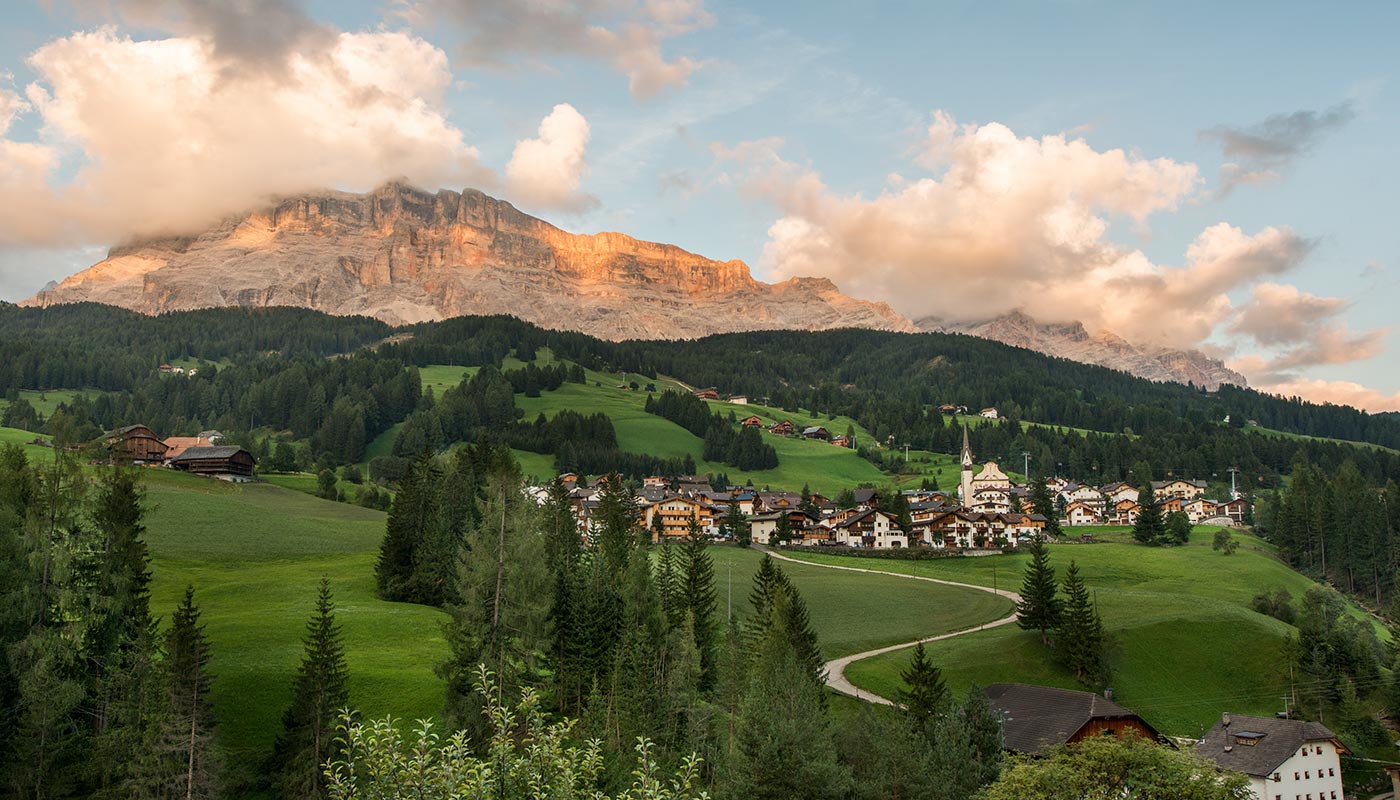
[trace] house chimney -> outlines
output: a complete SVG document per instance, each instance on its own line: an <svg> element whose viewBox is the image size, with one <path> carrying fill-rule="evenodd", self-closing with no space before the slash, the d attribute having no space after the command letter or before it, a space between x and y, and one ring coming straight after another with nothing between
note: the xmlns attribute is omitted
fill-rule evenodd
<svg viewBox="0 0 1400 800"><path fill-rule="evenodd" d="M1222 715L1222 726L1226 728L1230 727L1231 721L1231 716L1228 712Z"/></svg>
<svg viewBox="0 0 1400 800"><path fill-rule="evenodd" d="M1104 689L1103 694L1104 698L1109 701L1113 701L1114 695L1114 690L1111 686Z"/></svg>

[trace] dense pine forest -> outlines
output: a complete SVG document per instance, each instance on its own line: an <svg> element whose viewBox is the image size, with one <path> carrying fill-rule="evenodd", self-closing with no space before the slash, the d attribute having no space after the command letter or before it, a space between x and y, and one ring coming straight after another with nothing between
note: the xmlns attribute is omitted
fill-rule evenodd
<svg viewBox="0 0 1400 800"><path fill-rule="evenodd" d="M689 465L619 451L604 420L523 420L512 399L581 380L582 368L671 376L694 385L764 397L775 407L852 417L876 438L865 450L877 463L882 457L872 443L957 453L960 431L935 410L941 403L998 408L1004 418L977 431L979 454L1007 458L1026 452L1044 470L1094 482L1127 479L1133 466L1147 461L1154 474L1218 479L1236 466L1247 490L1279 487L1299 456L1329 472L1350 461L1373 484L1400 476L1400 436L1400 418L1227 387L1211 394L1188 386L1156 383L967 336L854 330L731 334L684 342L608 342L573 333L546 330L506 317L461 318L394 329L369 319L332 317L296 309L220 309L149 317L104 306L76 305L40 310L0 305L0 391L13 398L19 389L91 389L94 396L67 404L44 423L45 430L70 429L77 439L136 420L173 434L216 428L235 434L260 427L308 444L312 458L334 464L360 462L369 440L403 421L398 456L490 435L556 458L560 468L589 472L680 473ZM416 369L428 365L499 366L508 355L528 356L545 347L573 367L481 372L454 392L436 398L422 392ZM769 454L697 420L719 461L769 464ZM154 367L178 360L206 363L195 378L159 380ZM1244 429L1246 420L1285 434L1351 440L1381 447L1365 447L1310 438L1259 435ZM36 417L16 401L5 411L11 422L37 428Z"/></svg>

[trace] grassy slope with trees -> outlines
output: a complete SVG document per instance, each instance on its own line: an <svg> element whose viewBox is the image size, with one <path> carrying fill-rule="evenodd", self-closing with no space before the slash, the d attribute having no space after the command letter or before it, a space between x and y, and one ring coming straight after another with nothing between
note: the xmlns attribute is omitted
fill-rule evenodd
<svg viewBox="0 0 1400 800"><path fill-rule="evenodd" d="M1168 733L1195 736L1224 710L1270 715L1279 709L1290 684L1281 653L1292 626L1251 610L1249 602L1257 593L1281 586L1299 600L1313 582L1277 561L1257 539L1236 533L1242 547L1227 557L1209 547L1215 529L1198 529L1188 547L1145 548L1121 540L1088 545L1051 545L1051 562L1060 578L1073 559L1096 597L1112 643L1108 652L1116 698ZM1008 626L928 645L929 653L955 692L972 685L1008 680L1080 689L1073 677L1040 642L1037 633ZM918 563L797 554L799 558L905 573L917 568L918 574L1007 589L1019 588L1026 556L980 559L951 559ZM900 687L900 671L908 666L908 649L852 664L846 675L859 686L887 696Z"/></svg>
<svg viewBox="0 0 1400 800"><path fill-rule="evenodd" d="M443 687L433 668L447 657L440 626L448 618L441 611L424 606L384 602L375 596L373 568L384 531L384 514L265 485L235 486L159 470L144 470L150 503L147 538L154 561L153 612L167 618L190 582L195 585L213 651L214 703L226 749L235 760L268 748L290 695L290 683L300 655L305 621L315 604L315 585L323 575L331 580L344 630L352 702L366 716L414 719L442 714ZM856 574L834 576L830 570L784 565L807 601L825 655L831 657L938 633L1005 616L1010 604L984 593ZM728 583L732 574L734 615L748 617L751 578L761 556L756 551L713 547L721 614L726 606Z"/></svg>

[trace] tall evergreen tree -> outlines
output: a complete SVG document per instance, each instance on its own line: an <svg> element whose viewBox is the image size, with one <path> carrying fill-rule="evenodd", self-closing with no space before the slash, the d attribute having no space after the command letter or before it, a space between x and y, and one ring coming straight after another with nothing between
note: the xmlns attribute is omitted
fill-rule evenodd
<svg viewBox="0 0 1400 800"><path fill-rule="evenodd" d="M1055 629L1060 619L1061 605L1058 599L1054 568L1049 565L1048 549L1042 542L1036 541L1027 546L1031 559L1027 564L1020 593L1021 599L1017 605L1017 623L1022 629L1039 631L1043 642L1049 645L1049 632Z"/></svg>
<svg viewBox="0 0 1400 800"><path fill-rule="evenodd" d="M750 650L755 650L775 623L786 632L797 659L807 672L813 683L820 686L824 684L825 670L816 633L812 627L805 603L800 593L770 555L765 555L755 575L749 598L753 613L746 625L745 636Z"/></svg>
<svg viewBox="0 0 1400 800"><path fill-rule="evenodd" d="M210 694L212 679L207 669L211 653L200 618L201 614L193 599L194 587L187 587L183 600L172 616L165 642L165 657L162 670L164 716L154 730L146 755L136 767L132 782L134 795L145 797L174 798L215 798L222 794L221 774L222 766L216 744L216 728Z"/></svg>
<svg viewBox="0 0 1400 800"><path fill-rule="evenodd" d="M751 543L751 533L749 523L740 509L737 499L731 497L724 521L724 526L727 532L740 547L749 547Z"/></svg>
<svg viewBox="0 0 1400 800"><path fill-rule="evenodd" d="M692 528L683 549L682 599L692 625L692 636L699 655L701 669L700 688L706 691L714 686L718 632L716 616L717 594L713 565L703 537L692 519Z"/></svg>
<svg viewBox="0 0 1400 800"><path fill-rule="evenodd" d="M1139 512L1133 528L1133 537L1140 543L1154 546L1160 544L1166 536L1166 525L1161 506L1155 495L1151 482L1145 481L1139 491Z"/></svg>
<svg viewBox="0 0 1400 800"><path fill-rule="evenodd" d="M1049 490L1045 477L1039 475L1032 484L1030 496L1033 513L1046 517L1046 522L1044 530L1045 535L1056 540L1062 533L1060 518L1054 498Z"/></svg>
<svg viewBox="0 0 1400 800"><path fill-rule="evenodd" d="M304 641L304 654L292 686L292 704L283 714L281 731L274 745L268 772L280 796L293 800L325 797L326 783L324 775L325 765L336 756L335 727L342 714L349 706L348 675L340 626L335 622L335 607L329 581L323 577L319 586L315 612L308 622Z"/></svg>
<svg viewBox="0 0 1400 800"><path fill-rule="evenodd" d="M599 550L612 573L619 576L623 573L636 543L636 531L638 516L635 496L625 485L620 475L614 472L604 478L598 496L598 503L594 513L594 532Z"/></svg>
<svg viewBox="0 0 1400 800"><path fill-rule="evenodd" d="M905 686L900 693L900 699L908 716L918 730L922 731L929 725L942 708L947 698L947 688L939 668L928 658L923 642L919 642L914 649L909 667L900 674Z"/></svg>
<svg viewBox="0 0 1400 800"><path fill-rule="evenodd" d="M419 552L424 543L435 538L440 520L438 514L438 490L440 471L430 453L425 452L411 465L401 481L389 513L385 533L376 567L376 582L379 595L388 600L411 602L418 600L414 592L414 571L420 561Z"/></svg>
<svg viewBox="0 0 1400 800"><path fill-rule="evenodd" d="M1095 604L1091 601L1089 592L1081 577L1076 563L1072 560L1063 579L1064 602L1058 629L1057 648L1066 665L1080 682L1090 686L1097 686L1106 682L1107 672L1103 627Z"/></svg>

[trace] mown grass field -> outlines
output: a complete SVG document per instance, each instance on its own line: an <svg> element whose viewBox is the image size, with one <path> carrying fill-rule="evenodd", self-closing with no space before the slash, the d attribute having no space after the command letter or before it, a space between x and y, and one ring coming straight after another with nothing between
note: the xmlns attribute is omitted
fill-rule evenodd
<svg viewBox="0 0 1400 800"><path fill-rule="evenodd" d="M1122 541L1050 546L1051 561L1060 577L1073 559L1099 601L1104 623L1114 642L1110 654L1116 698L1170 734L1196 735L1223 711L1272 715L1289 685L1279 650L1291 626L1249 610L1248 601L1259 591L1283 586L1298 599L1313 583L1269 556L1253 537L1237 534L1243 546L1231 557L1212 550L1209 544L1213 531L1201 530L1188 547L1148 548ZM970 684L1014 681L1077 688L1073 677L1040 642L1038 634L1008 626L929 645L930 654L955 692L964 692ZM1026 558L1021 555L914 563L797 553L797 557L906 574L916 568L920 574L980 585L1019 589ZM908 665L908 650L855 663L846 672L855 684L887 696L900 687L899 672Z"/></svg>
<svg viewBox="0 0 1400 800"><path fill-rule="evenodd" d="M52 449L48 447L29 444L37 438L47 438L41 434L14 428L0 427L0 444L15 444L21 446L30 460L37 459L48 462L52 457Z"/></svg>
<svg viewBox="0 0 1400 800"><path fill-rule="evenodd" d="M20 398L29 402L37 412L46 418L54 412L60 404L72 402L77 396L86 394L91 398L102 392L91 390L76 390L59 389L46 391L30 390L19 390ZM8 404L7 400L0 398L0 413Z"/></svg>

